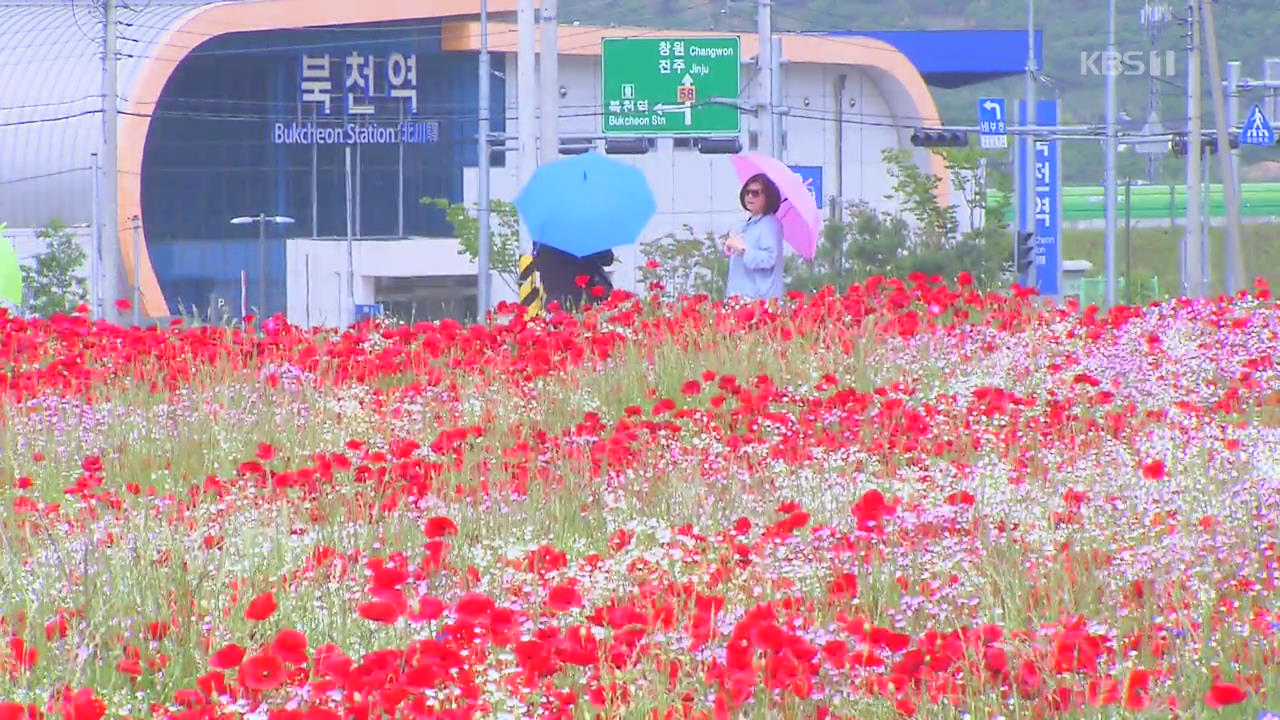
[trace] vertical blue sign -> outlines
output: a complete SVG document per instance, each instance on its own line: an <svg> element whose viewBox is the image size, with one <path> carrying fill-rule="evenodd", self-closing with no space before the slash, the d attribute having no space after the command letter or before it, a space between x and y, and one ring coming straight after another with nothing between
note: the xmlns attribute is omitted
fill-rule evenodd
<svg viewBox="0 0 1280 720"><path fill-rule="evenodd" d="M823 168L820 166L804 166L794 165L789 168L797 173L806 183L806 185L815 199L817 206L820 210L823 206L823 186L822 182Z"/></svg>
<svg viewBox="0 0 1280 720"><path fill-rule="evenodd" d="M1036 235L1036 256L1034 266L1034 284L1041 295L1056 296L1060 294L1061 254L1061 186L1060 141L1036 141L1031 151L1035 153L1035 207L1028 216L1023 192L1018 193L1019 217L1034 219L1027 225ZM1058 112L1057 102L1053 100L1040 100L1035 125L1052 126L1057 124ZM1018 188L1026 188L1026 162L1021 160L1017 165ZM1019 138L1020 153L1028 152L1027 137ZM1019 117L1027 118L1025 101L1019 101Z"/></svg>

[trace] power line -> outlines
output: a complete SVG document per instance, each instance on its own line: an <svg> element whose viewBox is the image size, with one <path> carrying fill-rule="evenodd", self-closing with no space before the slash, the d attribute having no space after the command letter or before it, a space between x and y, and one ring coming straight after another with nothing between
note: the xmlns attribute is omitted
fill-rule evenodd
<svg viewBox="0 0 1280 720"><path fill-rule="evenodd" d="M0 185L7 185L54 177L78 172L89 171L94 168L88 166L70 168L17 178L0 179Z"/></svg>

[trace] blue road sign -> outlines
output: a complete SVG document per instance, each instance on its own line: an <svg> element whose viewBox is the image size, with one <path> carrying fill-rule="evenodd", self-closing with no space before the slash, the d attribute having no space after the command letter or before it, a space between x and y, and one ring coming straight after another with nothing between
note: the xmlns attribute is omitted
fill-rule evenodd
<svg viewBox="0 0 1280 720"><path fill-rule="evenodd" d="M1008 140L1006 123L1005 98L978 98L978 121L981 147L987 149L1008 148Z"/></svg>
<svg viewBox="0 0 1280 720"><path fill-rule="evenodd" d="M383 315L383 305L380 303L375 303L371 304L355 304L355 313L357 321L374 317L379 317Z"/></svg>
<svg viewBox="0 0 1280 720"><path fill-rule="evenodd" d="M1025 218L1034 217L1034 222L1027 225L1036 234L1036 256L1029 278L1019 278L1020 282L1031 284L1044 296L1057 296L1060 292L1061 244L1061 174L1059 141L1036 141L1032 150L1035 154L1035 206L1030 216L1026 212L1025 194L1018 192L1019 216ZM1039 100L1035 125L1054 126L1058 121L1058 103L1053 100ZM1027 187L1022 183L1026 170L1025 161L1017 163L1019 187ZM1020 117L1027 117L1025 101L1018 101ZM1026 138L1019 138L1020 152L1026 152L1028 144Z"/></svg>
<svg viewBox="0 0 1280 720"><path fill-rule="evenodd" d="M809 189L814 198L819 209L823 208L823 189L822 180L823 170L821 166L804 166L794 165L789 167L799 175L806 182Z"/></svg>
<svg viewBox="0 0 1280 720"><path fill-rule="evenodd" d="M1240 139L1242 144L1262 146L1271 146L1276 144L1276 139L1272 126L1262 111L1259 105L1254 104L1242 127Z"/></svg>

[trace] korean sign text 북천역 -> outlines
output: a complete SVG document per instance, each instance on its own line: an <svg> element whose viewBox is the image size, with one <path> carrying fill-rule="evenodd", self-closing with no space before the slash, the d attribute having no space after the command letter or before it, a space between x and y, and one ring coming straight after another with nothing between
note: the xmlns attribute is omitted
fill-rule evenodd
<svg viewBox="0 0 1280 720"><path fill-rule="evenodd" d="M305 54L301 57L299 81L299 104L312 108L316 121L275 122L272 131L272 141L277 144L415 144L440 142L440 125L438 121L416 117L419 103L417 55L394 52L384 57L353 51L345 55ZM334 116L340 113L348 121L341 124L317 122L323 116ZM375 118L390 116L391 122L380 125Z"/></svg>

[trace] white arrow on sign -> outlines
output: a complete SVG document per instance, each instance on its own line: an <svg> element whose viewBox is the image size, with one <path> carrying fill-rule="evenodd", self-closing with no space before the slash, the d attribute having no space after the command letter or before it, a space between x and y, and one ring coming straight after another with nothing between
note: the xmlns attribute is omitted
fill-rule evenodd
<svg viewBox="0 0 1280 720"><path fill-rule="evenodd" d="M989 100L983 103L983 108L989 111L994 111L996 120L998 121L1002 120L1001 113L1000 104Z"/></svg>
<svg viewBox="0 0 1280 720"><path fill-rule="evenodd" d="M665 113L682 113L684 116L684 121L686 125L692 125L691 112L692 106L688 103L676 105L658 105L654 107L654 112Z"/></svg>
<svg viewBox="0 0 1280 720"><path fill-rule="evenodd" d="M683 78L681 87L689 88L693 86L693 80L690 74L686 73Z"/></svg>

